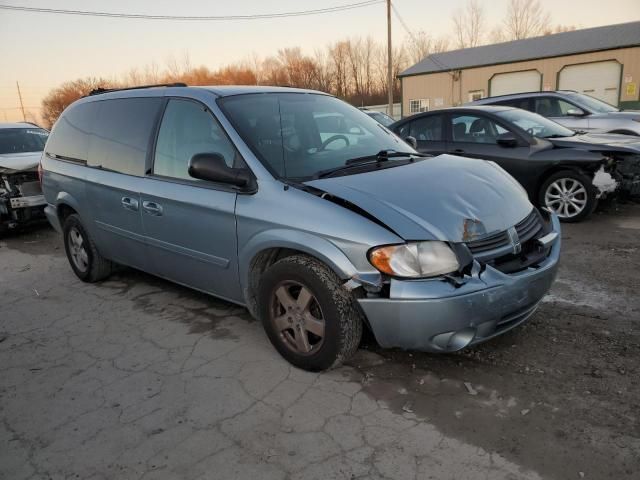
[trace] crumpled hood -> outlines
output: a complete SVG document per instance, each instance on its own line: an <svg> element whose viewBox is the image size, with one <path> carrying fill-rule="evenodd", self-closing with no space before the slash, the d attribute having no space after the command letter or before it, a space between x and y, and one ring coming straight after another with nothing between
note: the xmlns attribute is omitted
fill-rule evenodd
<svg viewBox="0 0 640 480"><path fill-rule="evenodd" d="M546 139L558 147L587 149L592 150L619 150L640 152L640 137L629 135L606 133L599 134L597 133L588 133L567 137Z"/></svg>
<svg viewBox="0 0 640 480"><path fill-rule="evenodd" d="M524 190L517 181L494 163L448 155L443 155L425 159L415 163L366 173L309 181L309 185L352 203L376 218L406 240L424 240L433 239L455 242L465 242L507 229L525 218L533 208Z"/></svg>
<svg viewBox="0 0 640 480"><path fill-rule="evenodd" d="M43 152L26 152L24 153L0 154L0 170L16 171L23 171L36 170Z"/></svg>

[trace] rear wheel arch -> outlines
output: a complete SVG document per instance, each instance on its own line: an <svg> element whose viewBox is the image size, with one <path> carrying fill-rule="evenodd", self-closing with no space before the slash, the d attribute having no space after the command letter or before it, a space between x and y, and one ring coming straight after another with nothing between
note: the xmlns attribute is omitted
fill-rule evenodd
<svg viewBox="0 0 640 480"><path fill-rule="evenodd" d="M61 225L64 225L65 220L72 214L78 214L78 212L72 207L66 203L60 203L57 207L57 214Z"/></svg>

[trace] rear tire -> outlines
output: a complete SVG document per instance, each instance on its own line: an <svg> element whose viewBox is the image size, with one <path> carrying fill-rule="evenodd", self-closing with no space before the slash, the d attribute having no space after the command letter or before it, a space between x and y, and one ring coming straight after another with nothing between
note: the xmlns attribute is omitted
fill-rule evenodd
<svg viewBox="0 0 640 480"><path fill-rule="evenodd" d="M103 257L98 251L93 241L83 226L79 216L76 214L71 214L65 219L63 227L63 235L66 254L72 269L78 278L83 281L91 283L100 281L105 279L111 274L113 267L112 262Z"/></svg>
<svg viewBox="0 0 640 480"><path fill-rule="evenodd" d="M341 286L341 282L337 275L325 265L317 260L304 255L295 255L278 260L263 275L258 290L258 313L267 334L272 344L285 359L297 367L311 371L318 371L335 367L351 357L356 351L361 339L363 327L363 318L353 294Z"/></svg>
<svg viewBox="0 0 640 480"><path fill-rule="evenodd" d="M539 194L539 206L548 208L559 216L560 221L570 223L580 222L588 217L593 211L597 205L596 190L592 183L591 179L582 173L574 170L564 170L555 173L548 177L541 187Z"/></svg>

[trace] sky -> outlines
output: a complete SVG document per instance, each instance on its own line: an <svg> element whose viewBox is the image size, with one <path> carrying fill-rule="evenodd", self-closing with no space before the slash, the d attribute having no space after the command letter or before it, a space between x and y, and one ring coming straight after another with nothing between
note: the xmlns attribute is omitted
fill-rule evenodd
<svg viewBox="0 0 640 480"><path fill-rule="evenodd" d="M320 15L264 20L212 22L152 21L43 14L0 10L0 122L21 119L16 82L20 83L24 103L28 110L37 114L42 99L50 89L65 81L88 76L119 77L132 68L156 63L162 68L170 58L183 58L187 53L192 65L204 65L212 69L257 55L261 57L276 54L278 49L299 46L309 53L330 43L347 37L370 36L382 43L386 38L386 6L382 3L362 8ZM53 8L167 15L240 15L307 10L354 3L358 0L181 0L110 0L0 0L0 4ZM582 28L640 20L640 0L540 0L543 8L550 12L553 24L573 25ZM436 37L451 34L453 13L465 4L467 0L394 0L394 4L411 31L424 31ZM488 30L500 22L507 8L508 0L480 0L487 18ZM403 42L408 35L396 19L392 19L393 42Z"/></svg>

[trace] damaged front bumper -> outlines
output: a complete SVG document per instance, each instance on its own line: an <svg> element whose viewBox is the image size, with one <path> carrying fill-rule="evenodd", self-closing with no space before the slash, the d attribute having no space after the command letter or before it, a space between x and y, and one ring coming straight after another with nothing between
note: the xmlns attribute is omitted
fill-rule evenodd
<svg viewBox="0 0 640 480"><path fill-rule="evenodd" d="M41 189L36 171L30 171L6 172L0 172L0 230L15 228L33 222L44 220L44 209L46 201Z"/></svg>
<svg viewBox="0 0 640 480"><path fill-rule="evenodd" d="M392 279L389 298L362 298L358 301L367 318L378 343L384 348L397 347L404 349L435 352L450 352L488 340L513 328L527 320L534 312L538 304L551 287L557 272L561 243L559 222L556 216L551 215L552 229L550 239L551 245L549 254L542 262L521 272L506 274L488 265L482 271L477 261L471 277L458 287L440 279L410 281Z"/></svg>

